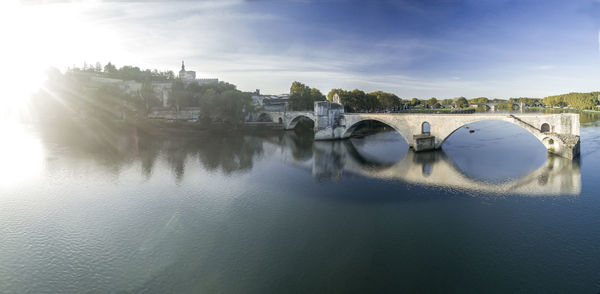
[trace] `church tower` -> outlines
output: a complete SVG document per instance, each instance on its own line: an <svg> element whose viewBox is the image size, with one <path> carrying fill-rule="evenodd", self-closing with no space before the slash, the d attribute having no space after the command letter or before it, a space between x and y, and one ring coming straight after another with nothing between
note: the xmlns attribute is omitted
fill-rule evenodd
<svg viewBox="0 0 600 294"><path fill-rule="evenodd" d="M179 78L183 81L187 83L195 81L196 77L196 75L195 71L186 71L184 61L182 60L181 70L179 72Z"/></svg>

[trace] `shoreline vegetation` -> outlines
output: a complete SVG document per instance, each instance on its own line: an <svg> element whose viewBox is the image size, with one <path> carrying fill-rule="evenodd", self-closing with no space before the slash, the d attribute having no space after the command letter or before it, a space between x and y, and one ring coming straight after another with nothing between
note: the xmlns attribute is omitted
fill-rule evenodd
<svg viewBox="0 0 600 294"><path fill-rule="evenodd" d="M223 81L206 83L187 82L177 78L172 71L145 70L132 66L117 67L110 63L104 66L98 63L92 67L85 64L83 68L71 68L63 73L56 69L48 69L47 81L41 90L33 96L29 120L38 122L42 125L60 125L71 129L119 127L123 125L134 125L143 130L168 130L172 132L191 130L200 131L207 128L218 129L248 129L256 126L248 123L248 116L265 110L252 99L253 93L240 91L235 85ZM291 84L287 109L291 111L298 110L310 110L315 101L339 101L348 113L362 112L377 113L468 113L489 111L492 103L499 112L517 111L521 102L529 111L598 112L600 92L573 93L537 98L525 97L502 99L456 97L451 99L438 99L434 97L427 99L412 98L404 100L395 94L382 91L366 92L358 90L331 89L325 96L320 90L296 81ZM173 109L177 111L187 108L199 109L199 116L190 123L161 123L148 119L148 114L154 109ZM164 92L168 93L168 101L163 101Z"/></svg>

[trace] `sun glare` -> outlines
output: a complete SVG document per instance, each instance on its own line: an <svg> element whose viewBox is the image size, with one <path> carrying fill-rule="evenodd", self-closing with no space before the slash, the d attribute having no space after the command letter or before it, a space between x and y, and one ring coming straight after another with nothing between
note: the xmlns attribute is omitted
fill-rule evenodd
<svg viewBox="0 0 600 294"><path fill-rule="evenodd" d="M23 125L15 122L8 122L4 121L0 127L0 133L2 134L3 142L0 146L0 188L4 188L17 185L22 184L39 176L43 169L44 159L44 152L41 142L25 130Z"/></svg>
<svg viewBox="0 0 600 294"><path fill-rule="evenodd" d="M115 31L105 26L98 25L98 21L86 16L85 12L92 10L97 3L75 4L69 3L33 5L25 5L13 0L0 3L0 31L3 37L2 53L0 55L1 64L0 77L3 81L7 81L0 97L0 106L3 110L23 108L27 103L28 97L39 89L45 80L45 72L48 68L53 67L63 70L70 66L80 66L86 61L90 63L96 62L95 58L104 58L117 57L118 43Z"/></svg>

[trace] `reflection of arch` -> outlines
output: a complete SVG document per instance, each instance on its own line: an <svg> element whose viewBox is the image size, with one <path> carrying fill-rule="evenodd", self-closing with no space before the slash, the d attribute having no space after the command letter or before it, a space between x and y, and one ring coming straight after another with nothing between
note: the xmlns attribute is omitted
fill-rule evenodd
<svg viewBox="0 0 600 294"><path fill-rule="evenodd" d="M262 122L271 122L273 121L271 115L263 112L258 117L257 121Z"/></svg>
<svg viewBox="0 0 600 294"><path fill-rule="evenodd" d="M366 157L359 152L354 145L350 140L347 140L342 142L347 151L349 156L357 162L360 166L368 168L374 170L381 170L389 168L398 163L390 163L380 162L376 160Z"/></svg>
<svg viewBox="0 0 600 294"><path fill-rule="evenodd" d="M542 133L550 132L550 125L548 123L544 123L542 124L540 129Z"/></svg>
<svg viewBox="0 0 600 294"><path fill-rule="evenodd" d="M429 123L429 122L426 121L422 123L421 128L421 134L425 134L429 135L431 131L431 127Z"/></svg>
<svg viewBox="0 0 600 294"><path fill-rule="evenodd" d="M290 121L290 122L287 129L294 129L300 121L304 120L308 120L312 122L314 125L314 120L309 117L305 115L299 115L295 117Z"/></svg>

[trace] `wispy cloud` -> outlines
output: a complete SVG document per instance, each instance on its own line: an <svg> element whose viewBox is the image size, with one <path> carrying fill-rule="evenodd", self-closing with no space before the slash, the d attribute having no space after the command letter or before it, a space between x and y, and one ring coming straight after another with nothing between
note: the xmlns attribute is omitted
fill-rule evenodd
<svg viewBox="0 0 600 294"><path fill-rule="evenodd" d="M112 61L118 65L133 64L141 67L177 70L181 59L201 77L216 77L235 84L245 91L259 88L266 93L287 92L292 81L299 80L325 91L337 87L392 91L403 97L424 97L544 95L565 89L571 91L597 87L598 78L596 50L589 50L597 43L589 37L599 30L570 9L545 9L555 2L542 6L526 3L515 9L510 1L446 1L442 3L416 0L390 1L180 1L175 4L169 1L118 1L80 0L65 4L48 4L59 10L67 6L89 33L85 37L86 42L75 42L76 46L63 45L66 59L57 60L65 67L75 64ZM555 22L557 11L571 22L559 24ZM65 1L23 0L28 3L39 4ZM76 34L70 34L70 39L81 38ZM70 30L73 25L65 23L65 29ZM598 48L600 52L600 32L598 32ZM487 10L491 4L494 14Z"/></svg>
<svg viewBox="0 0 600 294"><path fill-rule="evenodd" d="M530 69L544 71L554 69L557 67L553 65L538 65L540 66L535 66Z"/></svg>

